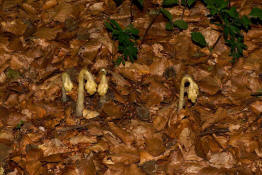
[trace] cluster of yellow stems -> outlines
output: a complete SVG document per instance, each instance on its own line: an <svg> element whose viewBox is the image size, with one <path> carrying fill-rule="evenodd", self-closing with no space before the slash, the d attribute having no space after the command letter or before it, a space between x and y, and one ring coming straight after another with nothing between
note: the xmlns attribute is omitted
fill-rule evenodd
<svg viewBox="0 0 262 175"><path fill-rule="evenodd" d="M86 69L82 69L79 74L78 79L78 95L76 107L76 116L82 116L82 115L84 108L84 87L89 95L92 95L97 91L100 96L104 96L107 92L108 88L108 81L106 75L107 74L105 69L101 69L102 76L99 84L97 88L97 85L92 74ZM73 84L68 73L64 72L62 75L62 83L63 81L62 90L62 101L65 102L67 101L66 93L71 91L73 87ZM86 84L85 81L85 79L86 80Z"/></svg>
<svg viewBox="0 0 262 175"><path fill-rule="evenodd" d="M104 96L107 92L108 88L108 81L106 75L106 71L105 69L101 69L101 71L102 75L100 83L97 89L97 85L92 74L86 69L82 69L79 74L78 79L78 95L76 107L76 116L82 116L84 108L84 83L86 79L85 88L86 90L89 95L92 95L97 91L100 96ZM196 102L197 97L199 93L199 89L197 84L194 81L190 75L186 75L181 79L180 91L178 109L179 112L183 107L184 105L184 93L187 92L188 98L189 99L194 103ZM73 87L73 84L68 73L64 72L62 75L63 86L62 87L62 101L65 102L67 101L66 93L71 91ZM185 89L185 85L188 81L189 85L187 89Z"/></svg>

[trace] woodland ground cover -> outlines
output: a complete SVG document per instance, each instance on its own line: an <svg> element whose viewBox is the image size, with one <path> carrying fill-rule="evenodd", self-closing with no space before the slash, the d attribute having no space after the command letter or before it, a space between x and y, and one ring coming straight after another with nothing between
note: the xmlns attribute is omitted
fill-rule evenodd
<svg viewBox="0 0 262 175"><path fill-rule="evenodd" d="M213 175L240 174L245 175L262 174L262 121L261 117L262 107L262 48L262 28L260 23L248 23L244 16L251 16L253 7L262 9L262 2L258 0L231 0L229 6L235 8L227 14L237 12L243 23L251 26L247 32L241 30L241 41L237 32L227 34L235 36L230 44L219 26L211 22L210 8L200 1L187 1L188 7L180 4L169 7L162 6L162 1L155 0L133 2L142 5L142 9L129 1L117 2L110 0L99 1L81 0L24 0L0 0L0 122L0 174L17 175L57 174L88 175L102 174L109 175L144 175L149 174L162 175ZM79 86L79 73L84 67L93 77L92 87L98 86L103 82L108 84L107 94L84 92L84 111L76 116ZM198 95L195 103L191 103L189 92L185 96L184 108L178 110L179 97L181 81L186 74L190 75L198 87ZM70 88L63 89L67 96L62 96L62 75L65 71L70 76L72 85L67 81ZM192 42L192 33L199 33L204 36L205 44L201 40ZM115 21L119 26L116 31L110 30L110 19ZM155 10L161 8L168 11L167 16ZM225 23L225 27L234 28L231 23ZM259 16L259 12L253 10L253 16ZM238 48L232 51L232 44ZM233 65L232 58L237 58ZM105 69L106 73L100 70Z"/></svg>

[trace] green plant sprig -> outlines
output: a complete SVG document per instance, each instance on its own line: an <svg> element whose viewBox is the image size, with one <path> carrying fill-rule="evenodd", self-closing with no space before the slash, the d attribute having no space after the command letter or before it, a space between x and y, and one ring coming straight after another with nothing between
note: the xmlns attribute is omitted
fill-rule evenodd
<svg viewBox="0 0 262 175"><path fill-rule="evenodd" d="M118 50L122 55L117 59L115 63L116 65L125 64L125 61L129 60L133 63L137 58L138 49L137 49L135 41L139 38L138 32L139 33L138 29L134 28L135 27L131 24L126 27L127 28L123 30L118 23L114 20L110 20L104 23L104 24L107 30L111 32L112 32L112 37L113 39L118 41Z"/></svg>
<svg viewBox="0 0 262 175"><path fill-rule="evenodd" d="M220 27L224 37L226 45L230 46L230 56L232 56L233 57L232 62L236 62L234 61L243 55L243 50L247 48L248 47L244 44L244 40L243 31L248 31L250 27L251 22L249 18L245 15L241 17L240 16L237 11L235 7L229 7L229 1L227 0L203 0L210 12L209 17L211 18L211 22Z"/></svg>

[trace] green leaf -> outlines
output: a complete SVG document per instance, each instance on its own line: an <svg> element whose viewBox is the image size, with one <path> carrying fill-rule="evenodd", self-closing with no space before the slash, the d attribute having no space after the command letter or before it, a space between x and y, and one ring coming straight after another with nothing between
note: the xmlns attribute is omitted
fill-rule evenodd
<svg viewBox="0 0 262 175"><path fill-rule="evenodd" d="M114 20L110 20L110 22L113 28L117 30L122 31L122 29L118 23Z"/></svg>
<svg viewBox="0 0 262 175"><path fill-rule="evenodd" d="M165 17L171 22L172 22L172 18L173 18L171 13L163 8L161 8L160 11L163 15Z"/></svg>
<svg viewBox="0 0 262 175"><path fill-rule="evenodd" d="M114 0L114 2L115 2L117 6L121 5L124 1L125 0Z"/></svg>
<svg viewBox="0 0 262 175"><path fill-rule="evenodd" d="M122 45L128 45L130 41L129 35L123 32L122 31L119 35L118 40L119 40L119 44Z"/></svg>
<svg viewBox="0 0 262 175"><path fill-rule="evenodd" d="M138 8L142 9L143 7L144 0L134 0L135 6L136 4Z"/></svg>
<svg viewBox="0 0 262 175"><path fill-rule="evenodd" d="M224 10L230 17L234 18L238 18L239 17L238 13L236 9L236 7L233 7L228 10Z"/></svg>
<svg viewBox="0 0 262 175"><path fill-rule="evenodd" d="M22 120L21 119L17 125L16 125L15 129L20 130L23 125L24 125L24 121Z"/></svg>
<svg viewBox="0 0 262 175"><path fill-rule="evenodd" d="M227 8L228 4L228 1L222 0L204 0L204 1L207 5L207 7L209 10L214 9L212 10L217 9L217 11L221 11L223 9Z"/></svg>
<svg viewBox="0 0 262 175"><path fill-rule="evenodd" d="M181 3L183 6L186 6L190 8L196 1L197 0L182 0Z"/></svg>
<svg viewBox="0 0 262 175"><path fill-rule="evenodd" d="M242 15L241 22L243 26L246 31L249 29L251 22L249 18L245 15L243 17Z"/></svg>
<svg viewBox="0 0 262 175"><path fill-rule="evenodd" d="M7 77L7 78L12 79L16 79L20 77L21 77L20 73L17 71L10 68L8 68L5 73Z"/></svg>
<svg viewBox="0 0 262 175"><path fill-rule="evenodd" d="M165 28L167 29L165 30L172 31L174 28L173 23L169 22L167 22Z"/></svg>
<svg viewBox="0 0 262 175"><path fill-rule="evenodd" d="M132 36L134 37L138 37L139 31L138 29L134 28L135 27L131 24L129 24L126 29L127 30L123 30Z"/></svg>
<svg viewBox="0 0 262 175"><path fill-rule="evenodd" d="M187 0L187 4L189 8L190 7L197 1L195 0Z"/></svg>
<svg viewBox="0 0 262 175"><path fill-rule="evenodd" d="M122 61L122 57L117 57L119 58L115 61L115 65L118 66L120 65Z"/></svg>
<svg viewBox="0 0 262 175"><path fill-rule="evenodd" d="M108 22L104 22L104 26L107 27L105 28L112 32L113 30L113 29L112 25Z"/></svg>
<svg viewBox="0 0 262 175"><path fill-rule="evenodd" d="M171 6L178 5L178 0L164 0L162 4L164 6Z"/></svg>
<svg viewBox="0 0 262 175"><path fill-rule="evenodd" d="M201 34L203 33L197 32L192 32L191 34L191 38L193 42L194 42L200 46L203 47L207 46L206 40L205 39L203 35Z"/></svg>
<svg viewBox="0 0 262 175"><path fill-rule="evenodd" d="M113 39L118 40L118 52L123 55L121 55L115 62L115 65L125 64L125 60L129 60L132 62L137 59L138 50L136 46L135 45L135 41L133 40L137 40L139 37L139 31L132 25L131 24L126 27L123 31L119 24L116 21L112 20L108 21L110 22L106 22L104 23L107 29L112 32L112 37Z"/></svg>
<svg viewBox="0 0 262 175"><path fill-rule="evenodd" d="M250 14L249 15L250 17L257 18L261 20L262 20L262 9L258 8L253 8Z"/></svg>
<svg viewBox="0 0 262 175"><path fill-rule="evenodd" d="M174 26L178 27L179 29L186 30L188 28L188 24L183 20L177 20L174 22Z"/></svg>

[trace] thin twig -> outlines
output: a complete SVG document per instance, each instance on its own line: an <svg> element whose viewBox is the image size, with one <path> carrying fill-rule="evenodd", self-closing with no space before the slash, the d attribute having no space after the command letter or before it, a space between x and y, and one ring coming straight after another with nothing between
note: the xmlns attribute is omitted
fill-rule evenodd
<svg viewBox="0 0 262 175"><path fill-rule="evenodd" d="M130 24L132 24L134 19L133 12L133 7L132 9L133 4L133 0L130 0Z"/></svg>
<svg viewBox="0 0 262 175"><path fill-rule="evenodd" d="M252 121L247 127L242 130L244 132L245 132L254 124L261 118L261 115L260 115L256 117L255 120Z"/></svg>
<svg viewBox="0 0 262 175"><path fill-rule="evenodd" d="M214 44L211 48L214 49L218 43L222 36L222 34L220 34L218 38Z"/></svg>
<svg viewBox="0 0 262 175"><path fill-rule="evenodd" d="M66 132L71 130L82 129L88 129L87 126L89 125L75 125L71 126L65 127L57 129L56 128L57 132Z"/></svg>
<svg viewBox="0 0 262 175"><path fill-rule="evenodd" d="M181 17L181 20L183 20L184 15L186 7L187 1L188 0L186 0L185 4L186 3L184 6ZM181 0L179 5L181 6Z"/></svg>
<svg viewBox="0 0 262 175"><path fill-rule="evenodd" d="M154 16L154 17L146 29L144 34L141 40L141 42L139 46L140 49L145 40L145 38L149 31L156 19L159 15L161 13L158 13L158 14Z"/></svg>

